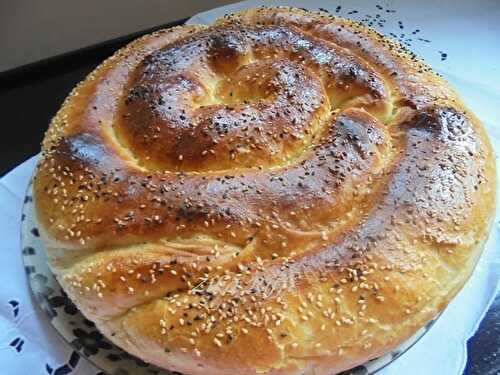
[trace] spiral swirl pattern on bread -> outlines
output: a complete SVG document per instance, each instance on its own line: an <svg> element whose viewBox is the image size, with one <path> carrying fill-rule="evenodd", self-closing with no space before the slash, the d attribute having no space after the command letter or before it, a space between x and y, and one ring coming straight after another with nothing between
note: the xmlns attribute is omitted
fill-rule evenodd
<svg viewBox="0 0 500 375"><path fill-rule="evenodd" d="M411 53L370 29L347 20L291 8L257 8L224 17L212 26L183 26L147 35L121 50L96 69L70 95L51 124L43 144L44 152L35 176L35 203L50 263L61 284L79 308L112 341L146 361L187 374L326 374L347 369L390 350L441 311L469 277L486 239L495 203L495 171L491 146L478 120L467 110L450 87Z"/></svg>

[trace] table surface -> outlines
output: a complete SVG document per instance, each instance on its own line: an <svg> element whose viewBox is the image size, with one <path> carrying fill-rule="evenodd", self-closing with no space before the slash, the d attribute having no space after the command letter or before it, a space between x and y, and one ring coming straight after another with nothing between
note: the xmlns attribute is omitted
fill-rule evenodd
<svg viewBox="0 0 500 375"><path fill-rule="evenodd" d="M2 108L3 127L2 148L3 156L0 160L0 177L31 156L39 152L41 140L50 120L55 113L70 90L102 61L116 50L138 36L154 30L182 23L186 20L180 20L171 24L163 25L87 48L56 57L0 74L0 108ZM468 360L464 375L500 375L500 293L481 324L477 332L468 342Z"/></svg>

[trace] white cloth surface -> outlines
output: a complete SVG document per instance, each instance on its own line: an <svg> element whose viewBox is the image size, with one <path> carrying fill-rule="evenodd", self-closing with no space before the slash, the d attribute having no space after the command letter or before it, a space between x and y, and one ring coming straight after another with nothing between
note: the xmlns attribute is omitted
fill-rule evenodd
<svg viewBox="0 0 500 375"><path fill-rule="evenodd" d="M189 23L210 23L219 15L256 4L294 5L315 10L321 7L335 14L365 21L375 19L374 27L387 34L392 33L403 40L410 38L411 49L421 56L456 87L471 110L476 113L486 126L497 153L500 153L500 96L498 92L500 51L498 44L500 37L500 4L495 0L466 1L450 0L440 1L428 0L416 2L388 1L377 3L367 0L343 1L248 1L202 13L193 17ZM73 351L57 334L31 297L23 266L20 245L20 218L24 195L36 160L34 156L0 179L0 226L4 245L0 255L0 375L65 374L96 374L100 371L83 359L70 372L56 371L66 364ZM484 253L472 277L429 332L405 354L380 373L384 375L416 374L462 374L466 361L466 342L474 333L495 295L499 285L500 259L498 238L499 220L497 212L492 232ZM386 20L380 28L380 19Z"/></svg>

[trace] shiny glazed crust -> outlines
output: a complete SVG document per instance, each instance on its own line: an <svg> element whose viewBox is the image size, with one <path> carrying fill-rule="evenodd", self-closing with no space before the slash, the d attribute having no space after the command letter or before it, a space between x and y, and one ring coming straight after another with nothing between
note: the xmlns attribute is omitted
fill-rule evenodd
<svg viewBox="0 0 500 375"><path fill-rule="evenodd" d="M34 182L36 211L52 269L74 303L113 342L149 363L187 374L332 374L355 366L391 350L440 312L468 279L485 243L495 205L495 166L491 146L479 121L467 110L450 87L410 52L365 26L326 14L281 7L251 9L219 19L214 26L184 26L154 33L137 40L110 57L73 90L48 128Z"/></svg>

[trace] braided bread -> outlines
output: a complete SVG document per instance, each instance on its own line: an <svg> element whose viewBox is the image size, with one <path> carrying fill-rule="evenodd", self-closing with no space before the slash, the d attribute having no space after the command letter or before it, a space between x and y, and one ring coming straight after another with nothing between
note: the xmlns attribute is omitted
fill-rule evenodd
<svg viewBox="0 0 500 375"><path fill-rule="evenodd" d="M381 355L402 342L441 311L469 278L486 240L495 205L495 168L492 150L481 124L464 106L447 83L409 51L371 29L348 20L292 8L254 8L224 17L211 26L189 25L156 32L136 40L104 62L73 90L52 122L43 143L43 156L36 170L34 189L36 213L52 270L77 307L113 342L147 362L186 374L333 374Z"/></svg>

